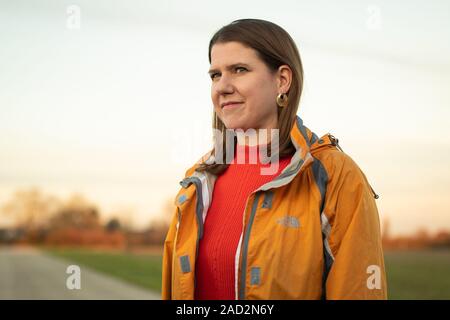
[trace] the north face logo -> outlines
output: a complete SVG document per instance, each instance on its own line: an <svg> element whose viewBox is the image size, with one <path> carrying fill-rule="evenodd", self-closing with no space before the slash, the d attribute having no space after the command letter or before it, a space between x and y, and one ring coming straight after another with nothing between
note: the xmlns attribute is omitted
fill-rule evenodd
<svg viewBox="0 0 450 320"><path fill-rule="evenodd" d="M286 227L294 228L298 228L300 227L300 223L297 217L287 215L283 217L278 219L277 222L279 224Z"/></svg>

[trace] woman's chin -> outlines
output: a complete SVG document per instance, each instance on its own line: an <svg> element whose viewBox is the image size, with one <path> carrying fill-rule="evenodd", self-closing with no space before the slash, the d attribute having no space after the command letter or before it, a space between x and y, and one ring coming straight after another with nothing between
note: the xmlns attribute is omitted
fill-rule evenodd
<svg viewBox="0 0 450 320"><path fill-rule="evenodd" d="M230 130L241 130L245 132L247 129L247 127L241 124L229 124L231 125L226 125L226 128Z"/></svg>
<svg viewBox="0 0 450 320"><path fill-rule="evenodd" d="M225 126L227 129L231 129L235 130L235 129L239 128L240 125L239 122L231 119L224 119L223 122Z"/></svg>
<svg viewBox="0 0 450 320"><path fill-rule="evenodd" d="M226 117L222 120L226 128L229 129L235 130L239 129L246 130L243 128L247 128L248 127L245 122L245 121L242 120L242 116L241 118L237 117Z"/></svg>

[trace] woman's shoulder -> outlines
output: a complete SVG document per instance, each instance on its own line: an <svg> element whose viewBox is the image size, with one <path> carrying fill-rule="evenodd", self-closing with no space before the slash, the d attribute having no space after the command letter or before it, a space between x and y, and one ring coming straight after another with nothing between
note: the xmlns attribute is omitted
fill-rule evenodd
<svg viewBox="0 0 450 320"><path fill-rule="evenodd" d="M316 163L313 167L314 175L321 177L322 181L325 183L328 201L333 202L332 199L336 202L340 199L342 201L346 199L353 203L357 197L373 198L378 199L378 196L373 189L366 175L352 157L343 151L337 143L334 143L311 153Z"/></svg>
<svg viewBox="0 0 450 320"><path fill-rule="evenodd" d="M352 176L354 179L364 181L365 179L364 174L359 166L351 156L342 150L336 140L332 139L325 141L321 145L316 147L312 146L311 153L314 158L326 172L329 180L333 179L344 179Z"/></svg>

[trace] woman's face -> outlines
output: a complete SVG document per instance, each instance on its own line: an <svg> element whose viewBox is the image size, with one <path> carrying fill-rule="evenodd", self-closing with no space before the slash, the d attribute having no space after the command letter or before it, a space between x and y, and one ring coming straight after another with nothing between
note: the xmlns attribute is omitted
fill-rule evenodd
<svg viewBox="0 0 450 320"><path fill-rule="evenodd" d="M268 129L277 128L277 109L276 98L279 92L288 92L289 84L285 80L285 73L281 67L277 72L272 72L258 56L255 50L247 47L238 42L228 42L214 44L211 51L211 65L209 73L212 79L211 95L215 111L224 124L229 129ZM237 102L237 104L223 106L228 102Z"/></svg>

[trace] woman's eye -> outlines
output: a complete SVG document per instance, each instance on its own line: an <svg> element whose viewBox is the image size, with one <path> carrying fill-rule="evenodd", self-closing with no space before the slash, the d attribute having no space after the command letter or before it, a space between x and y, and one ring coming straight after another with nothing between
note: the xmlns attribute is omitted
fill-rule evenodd
<svg viewBox="0 0 450 320"><path fill-rule="evenodd" d="M236 67L235 70L237 73L240 73L240 71L249 71L244 67ZM220 76L220 73L214 73L210 75L210 77L213 81L217 76Z"/></svg>

